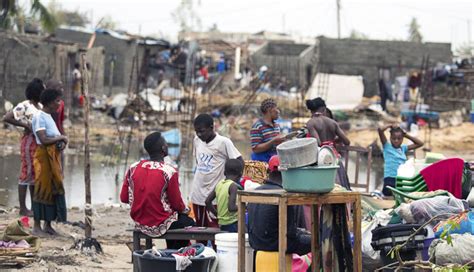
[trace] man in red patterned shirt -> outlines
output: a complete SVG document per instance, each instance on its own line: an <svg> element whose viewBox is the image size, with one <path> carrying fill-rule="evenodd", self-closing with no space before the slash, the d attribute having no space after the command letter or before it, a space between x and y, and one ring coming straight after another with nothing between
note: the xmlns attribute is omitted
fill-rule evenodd
<svg viewBox="0 0 474 272"><path fill-rule="evenodd" d="M122 202L130 204L131 208L130 215L135 223L135 229L150 236L157 237L161 236L166 233L168 229L176 229L194 225L194 221L187 215L189 211L182 199L179 187L178 172L175 168L165 163L164 159L168 154L168 147L166 142L159 132L154 132L147 136L144 141L144 147L151 159L147 160L142 160L136 163L132 164L126 173L120 196ZM189 241L167 240L167 247L175 249L189 245Z"/></svg>

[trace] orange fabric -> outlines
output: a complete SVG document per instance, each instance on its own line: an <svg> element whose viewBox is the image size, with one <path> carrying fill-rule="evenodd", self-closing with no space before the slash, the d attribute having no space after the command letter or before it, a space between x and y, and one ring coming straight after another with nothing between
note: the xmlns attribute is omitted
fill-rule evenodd
<svg viewBox="0 0 474 272"><path fill-rule="evenodd" d="M33 200L36 202L49 205L55 205L54 195L64 194L63 180L61 168L61 154L55 144L46 146L42 145L38 146L35 153L34 162L35 178L34 195Z"/></svg>

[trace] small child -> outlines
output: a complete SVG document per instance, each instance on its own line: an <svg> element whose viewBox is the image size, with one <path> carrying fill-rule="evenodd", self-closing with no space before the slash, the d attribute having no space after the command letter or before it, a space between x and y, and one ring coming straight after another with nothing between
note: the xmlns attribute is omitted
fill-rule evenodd
<svg viewBox="0 0 474 272"><path fill-rule="evenodd" d="M207 198L205 202L208 210L215 215L217 214L218 222L221 230L231 232L238 232L237 223L238 217L237 213L238 209L236 203L237 190L242 190L243 189L239 182L242 176L244 166L240 160L236 159L230 159L226 161L224 173L225 175L225 179L219 182ZM215 198L217 198L217 212L212 204L212 203Z"/></svg>
<svg viewBox="0 0 474 272"><path fill-rule="evenodd" d="M391 191L386 187L388 186L395 187L397 173L398 167L407 161L406 152L409 150L414 150L423 146L423 142L417 138L411 136L404 131L397 125L388 125L378 129L379 136L382 143L383 148L384 166L384 179L383 194L387 196L392 195ZM390 128L390 141L388 143L384 132ZM411 140L414 144L408 145L402 144L404 138Z"/></svg>

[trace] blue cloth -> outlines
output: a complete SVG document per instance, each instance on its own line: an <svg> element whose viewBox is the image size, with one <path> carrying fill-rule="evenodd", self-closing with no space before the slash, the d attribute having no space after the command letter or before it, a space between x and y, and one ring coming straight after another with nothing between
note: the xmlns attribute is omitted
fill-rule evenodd
<svg viewBox="0 0 474 272"><path fill-rule="evenodd" d="M258 153L252 152L251 155L251 160L257 161L268 162L273 155L277 155L277 152L273 150L269 150L267 151Z"/></svg>
<svg viewBox="0 0 474 272"><path fill-rule="evenodd" d="M400 148L394 148L392 144L388 141L383 145L384 167L384 178L389 177L397 177L397 171L399 166L406 162L407 159L406 154L409 146L401 144Z"/></svg>
<svg viewBox="0 0 474 272"><path fill-rule="evenodd" d="M58 128L51 115L43 111L41 111L33 117L32 122L32 127L36 140L37 144L41 145L42 144L37 134L37 132L41 130L45 130L46 136L49 137L56 137L61 135L61 134Z"/></svg>
<svg viewBox="0 0 474 272"><path fill-rule="evenodd" d="M218 73L224 73L226 71L226 67L225 60L223 60L221 59L217 64L217 65L216 69Z"/></svg>

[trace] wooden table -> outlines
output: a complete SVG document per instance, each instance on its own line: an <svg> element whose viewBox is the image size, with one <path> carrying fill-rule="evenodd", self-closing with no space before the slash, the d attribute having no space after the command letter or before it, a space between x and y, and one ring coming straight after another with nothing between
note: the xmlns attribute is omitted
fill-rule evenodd
<svg viewBox="0 0 474 272"><path fill-rule="evenodd" d="M353 203L353 226L354 238L353 261L354 271L362 272L361 235L361 197L359 192L332 192L324 194L304 193L295 193L287 192L282 189L277 190L264 190L238 191L237 199L238 203L238 272L245 272L245 217L246 203L254 203L274 205L278 205L279 209L279 271L285 271L286 265L286 260L285 256L287 247L287 207L290 205L311 205L312 260L313 266L313 271L319 271L320 256L319 239L319 207L324 204L340 204Z"/></svg>

